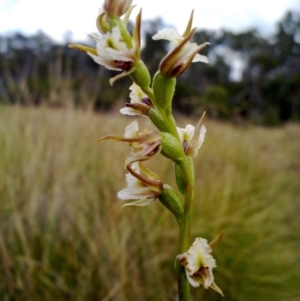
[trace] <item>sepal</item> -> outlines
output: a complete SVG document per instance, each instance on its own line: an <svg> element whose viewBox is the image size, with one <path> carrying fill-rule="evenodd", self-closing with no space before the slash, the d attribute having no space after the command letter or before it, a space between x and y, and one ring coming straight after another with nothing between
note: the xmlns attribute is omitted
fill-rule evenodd
<svg viewBox="0 0 300 301"><path fill-rule="evenodd" d="M77 50L82 52L91 53L94 55L97 55L97 50L94 48L88 46L77 44L69 44L68 46L69 48Z"/></svg>
<svg viewBox="0 0 300 301"><path fill-rule="evenodd" d="M101 12L98 16L96 20L96 26L98 30L101 34L104 34L110 31L111 31L111 29L108 22L107 18L107 14L106 16L105 12Z"/></svg>

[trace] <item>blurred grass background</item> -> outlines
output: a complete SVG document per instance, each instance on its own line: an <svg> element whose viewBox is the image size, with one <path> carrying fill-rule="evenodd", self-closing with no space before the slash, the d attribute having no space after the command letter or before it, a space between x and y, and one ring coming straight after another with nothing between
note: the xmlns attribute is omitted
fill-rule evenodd
<svg viewBox="0 0 300 301"><path fill-rule="evenodd" d="M97 114L91 111L65 110L12 106L2 106L0 113L0 300L7 301L110 301L144 301L177 300L176 276L173 267L174 259L178 252L178 231L176 221L158 202L144 208L121 208L122 203L115 195L126 186L122 160L126 158L129 148L124 144L109 141L99 145L94 143L97 138L108 133L123 133L124 127L133 120L119 115ZM279 128L260 128L252 126L235 126L206 119L207 137L195 161L196 173L196 196L192 234L193 238L201 236L211 240L224 229L225 233L222 240L214 250L217 266L215 270L215 280L225 294L225 300L212 290L192 289L193 300L280 301L300 301L300 274L299 270L300 254L300 126L291 123ZM163 158L155 158L147 164L160 175L164 183L175 185L171 163ZM178 119L181 126L191 122L182 117ZM142 119L142 124L148 127L148 120Z"/></svg>

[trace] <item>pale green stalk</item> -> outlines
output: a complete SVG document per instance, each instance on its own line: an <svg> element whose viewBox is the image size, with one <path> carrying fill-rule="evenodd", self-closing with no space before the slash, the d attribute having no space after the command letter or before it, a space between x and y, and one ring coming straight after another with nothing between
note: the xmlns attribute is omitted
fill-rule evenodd
<svg viewBox="0 0 300 301"><path fill-rule="evenodd" d="M194 194L194 166L192 158L186 155L186 159L181 167L183 175L186 181L186 189L184 201L184 215L182 223L180 225L180 253L183 253L187 251L190 245L191 229L192 217ZM178 269L179 274L178 275L178 292L180 301L190 301L190 285L188 281L186 276L184 267L180 266Z"/></svg>

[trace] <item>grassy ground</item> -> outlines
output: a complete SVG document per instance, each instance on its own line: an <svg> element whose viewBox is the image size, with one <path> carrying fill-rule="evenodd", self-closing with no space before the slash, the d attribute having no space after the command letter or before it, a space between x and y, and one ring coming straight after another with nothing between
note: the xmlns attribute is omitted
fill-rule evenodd
<svg viewBox="0 0 300 301"><path fill-rule="evenodd" d="M7 301L110 301L156 301L177 300L176 277L173 268L174 259L177 254L178 229L175 220L158 202L144 208L120 208L122 203L115 195L126 186L122 161L128 154L128 146L110 141L101 144L94 144L95 139L107 133L123 133L124 126L134 119L113 115L100 115L69 110L57 110L10 107L0 107L0 300ZM218 266L215 270L215 280L225 294L225 299L214 292L201 288L192 290L193 300L280 301L300 301L300 218L300 125L292 125L271 129L229 125L207 121L207 138L195 162L197 179L196 204L194 215L193 237L202 236L212 240L222 229L226 231L221 243L213 250ZM157 158L149 163L152 169L159 174L165 183L174 184L171 163L163 158ZM181 120L182 126L187 121Z"/></svg>

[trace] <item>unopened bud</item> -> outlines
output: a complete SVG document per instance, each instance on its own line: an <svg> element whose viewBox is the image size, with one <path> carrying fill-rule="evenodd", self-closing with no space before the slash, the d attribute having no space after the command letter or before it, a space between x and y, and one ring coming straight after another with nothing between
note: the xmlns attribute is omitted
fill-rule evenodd
<svg viewBox="0 0 300 301"><path fill-rule="evenodd" d="M105 12L109 17L110 18L116 18L120 17L124 14L126 13L132 3L133 0L105 0L104 4L103 5L103 9Z"/></svg>

